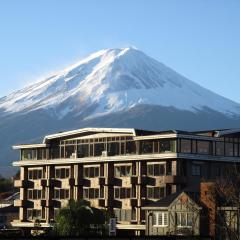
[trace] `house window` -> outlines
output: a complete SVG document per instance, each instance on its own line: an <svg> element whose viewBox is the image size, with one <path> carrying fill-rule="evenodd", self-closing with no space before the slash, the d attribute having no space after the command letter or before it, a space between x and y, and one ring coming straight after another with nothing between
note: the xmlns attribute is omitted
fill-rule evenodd
<svg viewBox="0 0 240 240"><path fill-rule="evenodd" d="M192 164L192 176L201 176L201 166L197 164Z"/></svg>
<svg viewBox="0 0 240 240"><path fill-rule="evenodd" d="M177 226L180 227L192 227L193 223L193 214L188 212L180 212L182 213L177 213Z"/></svg>
<svg viewBox="0 0 240 240"><path fill-rule="evenodd" d="M153 226L158 227L164 227L168 226L168 213L166 212L155 212L153 215Z"/></svg>
<svg viewBox="0 0 240 240"><path fill-rule="evenodd" d="M165 175L165 165L163 164L151 164L147 165L147 171L149 176L161 176Z"/></svg>

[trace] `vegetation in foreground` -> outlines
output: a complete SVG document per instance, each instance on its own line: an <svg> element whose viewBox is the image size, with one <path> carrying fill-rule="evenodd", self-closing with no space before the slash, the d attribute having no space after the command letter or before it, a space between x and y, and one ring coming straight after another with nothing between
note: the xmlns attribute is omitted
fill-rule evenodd
<svg viewBox="0 0 240 240"><path fill-rule="evenodd" d="M69 205L66 207L60 209L56 217L56 222L53 229L53 235L62 236L100 236L107 235L108 225L110 215L107 211L95 208L90 206L89 202L82 200L78 201L70 200Z"/></svg>

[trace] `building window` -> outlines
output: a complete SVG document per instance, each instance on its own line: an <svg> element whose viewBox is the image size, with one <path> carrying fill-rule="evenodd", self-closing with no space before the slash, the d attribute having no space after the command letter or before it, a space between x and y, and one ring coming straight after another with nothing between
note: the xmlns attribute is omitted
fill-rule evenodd
<svg viewBox="0 0 240 240"><path fill-rule="evenodd" d="M234 154L233 143L225 142L225 155L228 156L233 156Z"/></svg>
<svg viewBox="0 0 240 240"><path fill-rule="evenodd" d="M147 198L154 199L159 199L164 197L165 195L165 188L163 187L147 187Z"/></svg>
<svg viewBox="0 0 240 240"><path fill-rule="evenodd" d="M44 149L40 148L38 149L37 150L37 158L38 160L45 159L46 159L46 149L42 148Z"/></svg>
<svg viewBox="0 0 240 240"><path fill-rule="evenodd" d="M77 157L79 158L88 157L89 155L89 144L80 144L82 145L78 145L77 148Z"/></svg>
<svg viewBox="0 0 240 240"><path fill-rule="evenodd" d="M136 154L136 145L135 141L126 141L126 152L127 156L129 154Z"/></svg>
<svg viewBox="0 0 240 240"><path fill-rule="evenodd" d="M200 154L204 154L208 155L211 154L210 148L211 144L211 142L207 141L197 140L197 153Z"/></svg>
<svg viewBox="0 0 240 240"><path fill-rule="evenodd" d="M193 223L193 214L188 212L180 212L182 213L177 213L177 226L180 227L192 227Z"/></svg>
<svg viewBox="0 0 240 240"><path fill-rule="evenodd" d="M84 170L84 177L87 178L92 178L99 177L100 173L98 172L100 171L99 167L85 167Z"/></svg>
<svg viewBox="0 0 240 240"><path fill-rule="evenodd" d="M105 151L105 144L103 143L96 143L94 149L94 156L102 156L102 152Z"/></svg>
<svg viewBox="0 0 240 240"><path fill-rule="evenodd" d="M55 171L55 178L61 179L68 178L69 178L70 174L70 168L56 168Z"/></svg>
<svg viewBox="0 0 240 240"><path fill-rule="evenodd" d="M141 141L140 144L140 153L143 154L149 153L153 153L153 141Z"/></svg>
<svg viewBox="0 0 240 240"><path fill-rule="evenodd" d="M84 188L83 191L83 198L88 199L95 199L104 198L104 190L102 187L101 189L97 188Z"/></svg>
<svg viewBox="0 0 240 240"><path fill-rule="evenodd" d="M198 164L194 164L193 162L192 167L192 176L201 176L201 166Z"/></svg>
<svg viewBox="0 0 240 240"><path fill-rule="evenodd" d="M147 167L147 171L149 176L161 176L165 175L165 164L148 164Z"/></svg>
<svg viewBox="0 0 240 240"><path fill-rule="evenodd" d="M32 200L43 199L45 198L45 194L44 190L32 189L28 189L28 199Z"/></svg>
<svg viewBox="0 0 240 240"><path fill-rule="evenodd" d="M59 189L55 188L54 191L54 199L69 199L70 197L70 190L68 189Z"/></svg>
<svg viewBox="0 0 240 240"><path fill-rule="evenodd" d="M109 143L108 144L108 149L107 147L108 152L108 156L120 155L120 143L118 142L111 142Z"/></svg>
<svg viewBox="0 0 240 240"><path fill-rule="evenodd" d="M117 218L117 221L125 221L130 222L132 219L135 220L135 213L131 211L133 210L130 209L114 209L114 213L116 218Z"/></svg>
<svg viewBox="0 0 240 240"><path fill-rule="evenodd" d="M29 180L42 179L43 177L43 170L41 169L36 169L30 170L29 168L28 173L28 178Z"/></svg>
<svg viewBox="0 0 240 240"><path fill-rule="evenodd" d="M130 177L132 174L132 168L133 167L129 166L124 165L126 166L116 166L114 167L115 177Z"/></svg>
<svg viewBox="0 0 240 240"><path fill-rule="evenodd" d="M170 152L176 152L176 140L162 140L160 141L159 142L159 151L160 153L167 152L165 153Z"/></svg>
<svg viewBox="0 0 240 240"><path fill-rule="evenodd" d="M187 139L181 139L181 152L184 153L191 153L191 140Z"/></svg>
<svg viewBox="0 0 240 240"><path fill-rule="evenodd" d="M129 188L123 188L118 187L114 188L114 198L119 199L134 198L136 198L136 189L135 187Z"/></svg>
<svg viewBox="0 0 240 240"><path fill-rule="evenodd" d="M38 209L27 209L27 216L28 220L42 219L42 211Z"/></svg>
<svg viewBox="0 0 240 240"><path fill-rule="evenodd" d="M217 140L216 145L216 155L220 156L224 156L224 142L218 142Z"/></svg>
<svg viewBox="0 0 240 240"><path fill-rule="evenodd" d="M153 226L158 227L164 227L168 226L168 213L166 212L155 212L153 215Z"/></svg>
<svg viewBox="0 0 240 240"><path fill-rule="evenodd" d="M37 154L36 149L22 149L21 152L21 160L28 160L37 159Z"/></svg>

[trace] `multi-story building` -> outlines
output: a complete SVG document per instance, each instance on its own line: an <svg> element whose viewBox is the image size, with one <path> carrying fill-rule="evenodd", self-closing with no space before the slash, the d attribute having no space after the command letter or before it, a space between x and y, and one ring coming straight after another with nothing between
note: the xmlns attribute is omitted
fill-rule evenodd
<svg viewBox="0 0 240 240"><path fill-rule="evenodd" d="M46 136L41 144L16 145L12 148L20 150L20 160L13 163L15 167L20 167L20 179L15 181L15 187L20 188L20 200L15 200L15 206L20 207L19 220L13 222L14 227L30 228L34 226L34 220L39 219L43 228L50 226L58 209L67 205L70 199L86 199L95 207L106 208L115 213L118 222L117 226L118 230L130 234L139 234L145 232L145 211L142 207L166 196L186 188L197 191L201 179L214 179L232 165L240 160L240 129L235 129L206 131L198 132L172 131L155 132L133 129L105 128L85 128L77 130L59 133Z"/></svg>

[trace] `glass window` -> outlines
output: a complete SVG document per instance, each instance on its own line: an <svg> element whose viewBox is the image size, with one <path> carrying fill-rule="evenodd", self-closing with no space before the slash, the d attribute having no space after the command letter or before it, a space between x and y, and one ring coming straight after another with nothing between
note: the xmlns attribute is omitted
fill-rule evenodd
<svg viewBox="0 0 240 240"><path fill-rule="evenodd" d="M165 175L165 164L148 164L147 167L148 175L151 176L161 176Z"/></svg>
<svg viewBox="0 0 240 240"><path fill-rule="evenodd" d="M122 188L116 187L118 188L114 188L114 197L117 199L134 198L136 197L136 188Z"/></svg>
<svg viewBox="0 0 240 240"><path fill-rule="evenodd" d="M83 189L83 197L87 199L95 199L101 197L99 194L100 194L100 192L99 188L87 188Z"/></svg>
<svg viewBox="0 0 240 240"><path fill-rule="evenodd" d="M78 145L77 148L77 156L78 158L87 157L89 156L89 145L87 144L80 144L82 145Z"/></svg>
<svg viewBox="0 0 240 240"><path fill-rule="evenodd" d="M69 199L70 197L70 190L68 189L59 189L55 188L54 191L54 198L57 199Z"/></svg>
<svg viewBox="0 0 240 240"><path fill-rule="evenodd" d="M205 141L197 140L197 153L200 154L211 154L210 147L210 143L209 141Z"/></svg>
<svg viewBox="0 0 240 240"><path fill-rule="evenodd" d="M141 141L140 144L140 153L145 154L149 153L153 153L153 141Z"/></svg>
<svg viewBox="0 0 240 240"><path fill-rule="evenodd" d="M165 188L163 187L147 187L147 198L158 199L160 199L164 197L165 195Z"/></svg>
<svg viewBox="0 0 240 240"><path fill-rule="evenodd" d="M216 145L216 155L220 156L224 156L224 142L218 142L217 140Z"/></svg>
<svg viewBox="0 0 240 240"><path fill-rule="evenodd" d="M118 152L120 151L119 142L110 142L112 143L108 143L108 155L111 156L117 155L121 154Z"/></svg>
<svg viewBox="0 0 240 240"><path fill-rule="evenodd" d="M99 167L85 167L84 170L84 177L87 178L92 178L99 177Z"/></svg>
<svg viewBox="0 0 240 240"><path fill-rule="evenodd" d="M55 171L55 178L63 179L65 178L69 178L70 174L70 169L68 168L56 168Z"/></svg>
<svg viewBox="0 0 240 240"><path fill-rule="evenodd" d="M233 143L226 142L225 145L225 155L228 156L233 156L234 153L233 148Z"/></svg>
<svg viewBox="0 0 240 240"><path fill-rule="evenodd" d="M105 151L105 144L103 143L97 143L96 145L95 143L94 156L102 156L102 152Z"/></svg>
<svg viewBox="0 0 240 240"><path fill-rule="evenodd" d="M29 220L42 219L42 211L37 209L27 209L27 217Z"/></svg>
<svg viewBox="0 0 240 240"><path fill-rule="evenodd" d="M187 139L181 139L181 152L184 153L191 153L191 140Z"/></svg>
<svg viewBox="0 0 240 240"><path fill-rule="evenodd" d="M164 227L168 226L168 213L166 212L155 212L153 215L153 226L160 227Z"/></svg>
<svg viewBox="0 0 240 240"><path fill-rule="evenodd" d="M130 166L116 166L114 167L115 171L115 177L128 177L132 175L132 167Z"/></svg>
<svg viewBox="0 0 240 240"><path fill-rule="evenodd" d="M126 144L126 154L136 154L136 145L134 141L127 141Z"/></svg>
<svg viewBox="0 0 240 240"><path fill-rule="evenodd" d="M192 227L192 222L193 214L188 212L184 212L180 213L178 211L177 216L177 226L182 227Z"/></svg>
<svg viewBox="0 0 240 240"><path fill-rule="evenodd" d="M193 162L192 167L192 176L201 176L201 165L195 164Z"/></svg>

